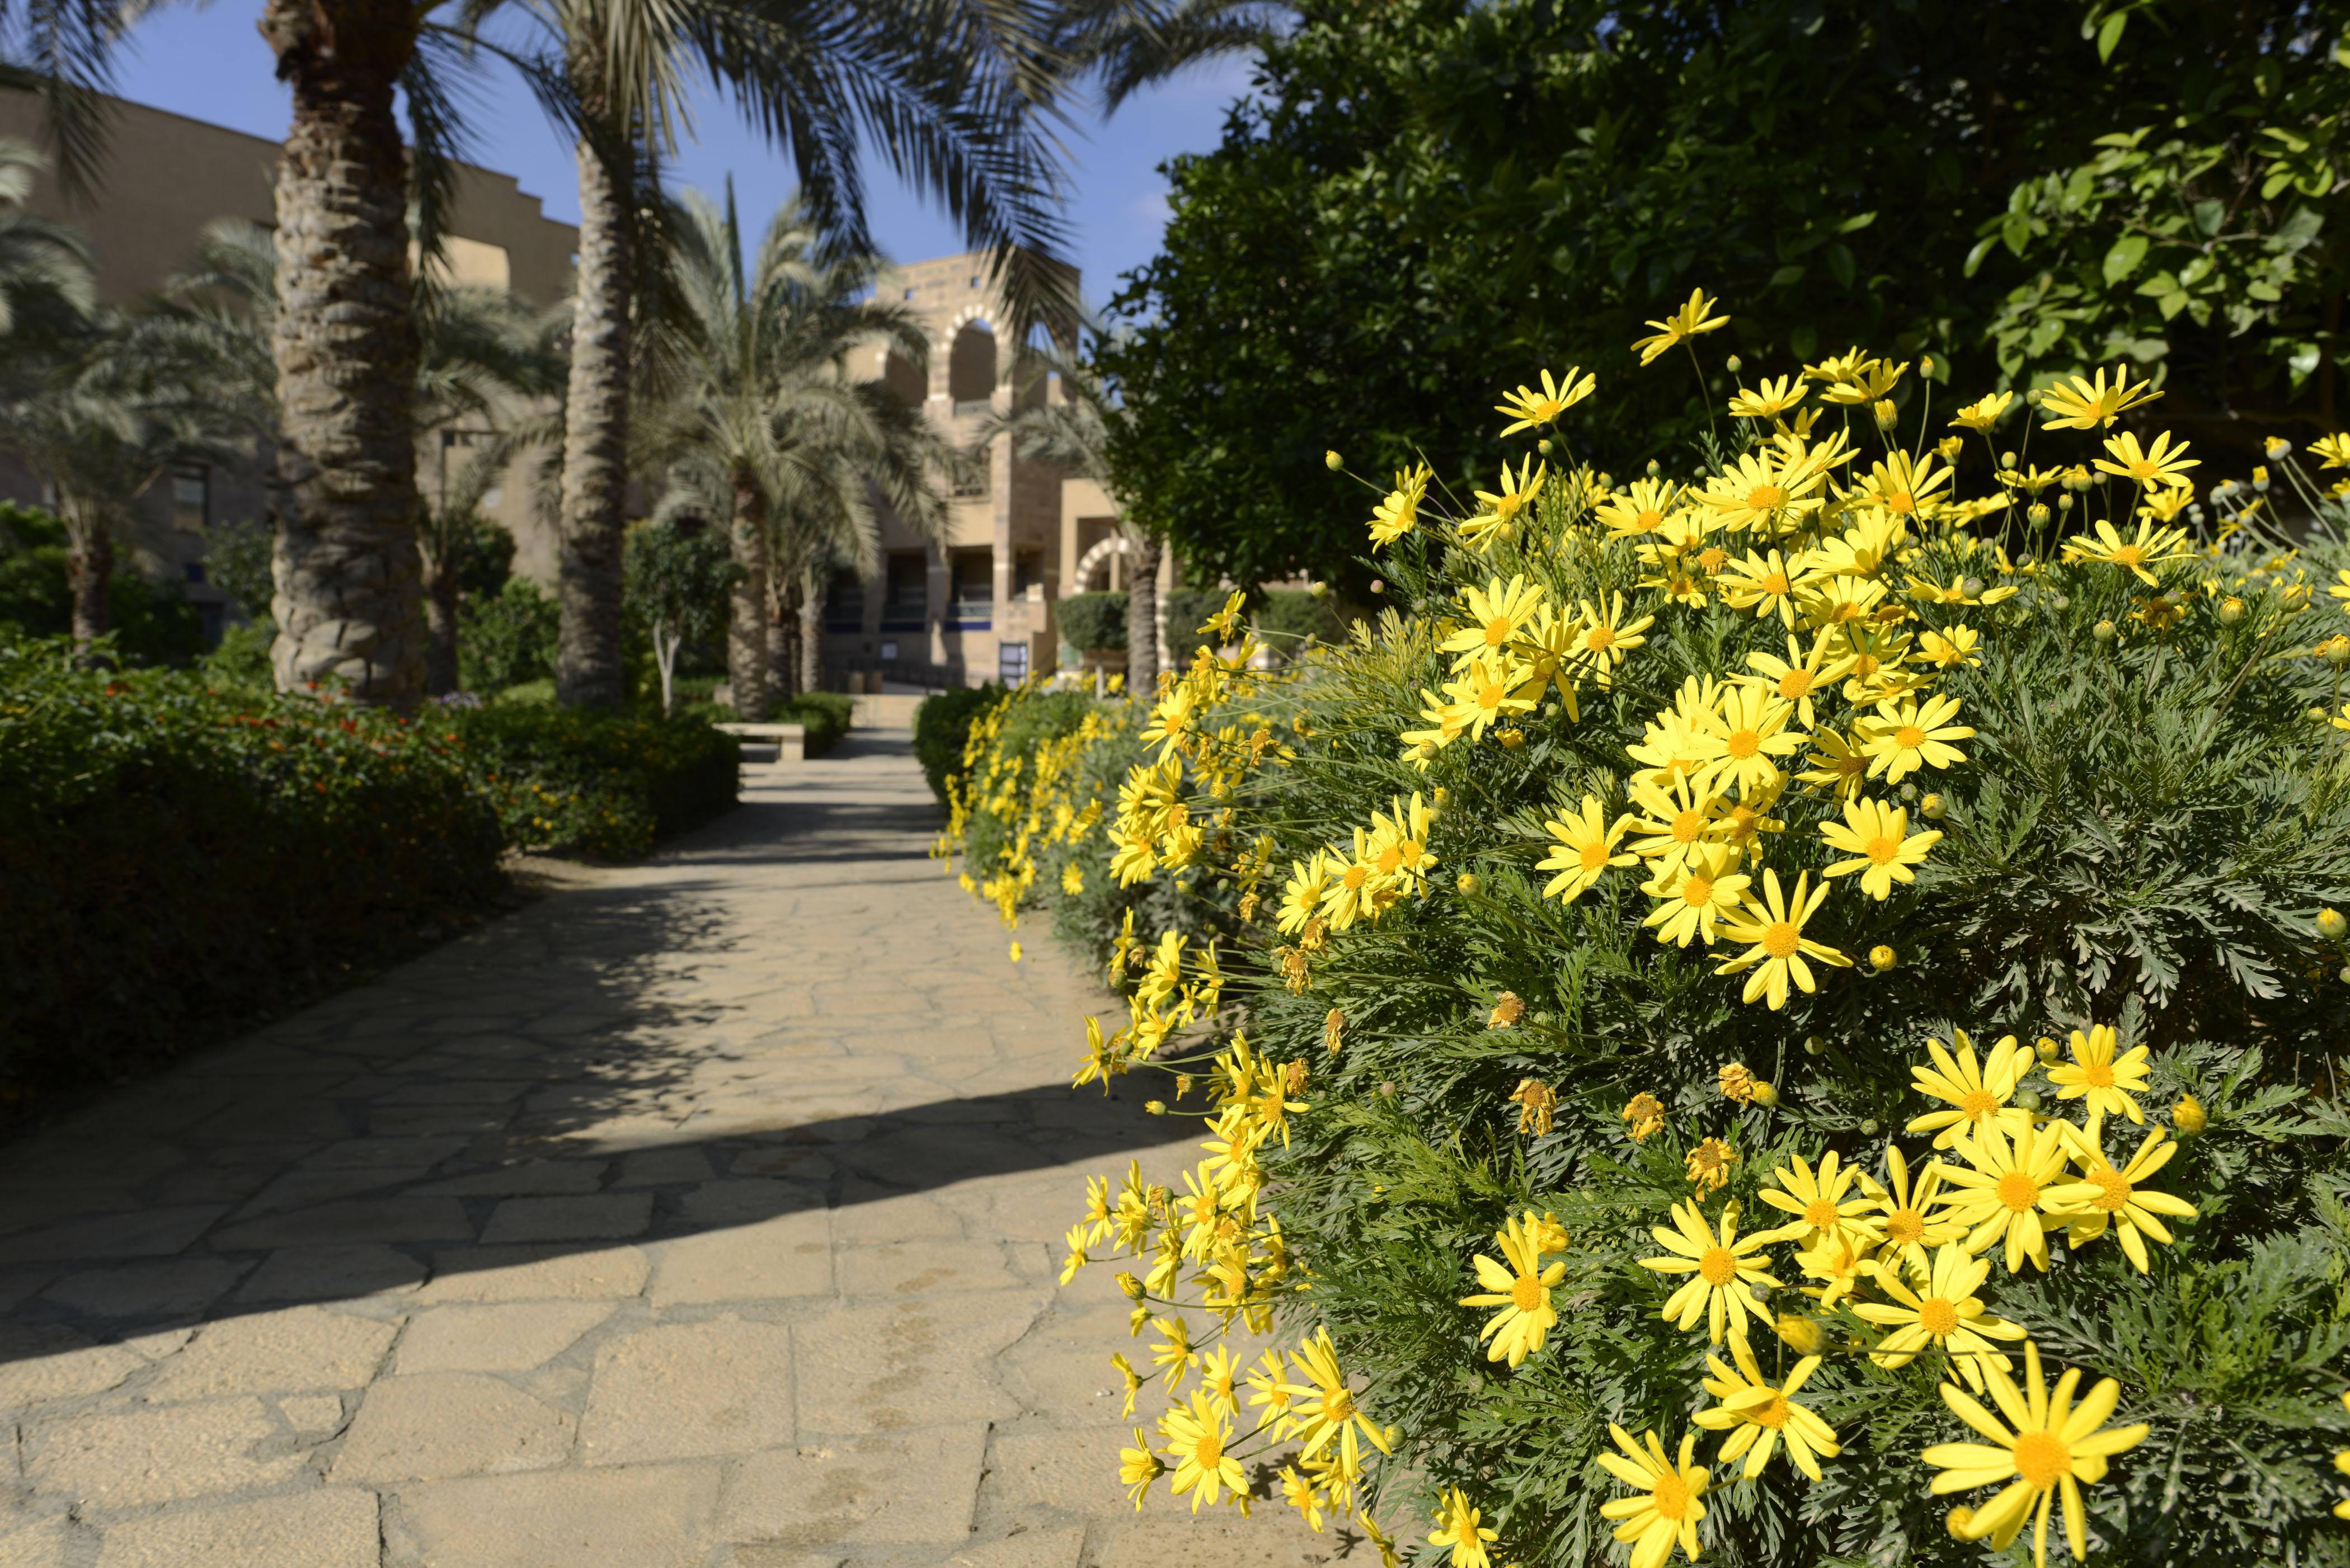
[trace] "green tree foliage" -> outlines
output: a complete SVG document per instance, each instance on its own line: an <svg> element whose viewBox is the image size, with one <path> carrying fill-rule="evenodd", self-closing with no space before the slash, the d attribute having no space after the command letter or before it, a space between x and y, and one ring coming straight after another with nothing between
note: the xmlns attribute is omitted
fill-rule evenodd
<svg viewBox="0 0 2350 1568"><path fill-rule="evenodd" d="M1176 162L1165 247L1114 306L1134 330L1102 343L1100 366L1127 401L1150 412L1115 431L1111 455L1142 524L1167 532L1196 576L1256 582L1309 566L1361 589L1359 528L1369 498L1321 472L1330 445L1374 481L1426 450L1456 491L1492 483L1497 425L1461 388L1488 386L1494 363L1597 369L1604 390L1564 431L1565 455L1600 449L1622 462L1671 455L1714 418L1730 387L1655 376L1627 387L1627 344L1698 286L1724 296L1749 372L1776 375L1855 342L1939 359L1938 381L2073 367L2115 345L2144 349L2168 308L2188 321L2220 289L2189 359L2213 358L2207 404L2273 381L2280 409L2317 412L2268 366L2312 366L2313 309L2333 295L2331 254L2308 230L2330 208L2339 5L2140 4L2118 33L2096 8L2033 0L1877 5L1859 0L1752 0L1711 6L1570 0L1419 0L1369 8L1313 1L1292 35L1268 48L1253 98L1235 108L1217 151ZM2211 199L2230 202L2210 241L2230 258L2196 275L2184 233L2106 276L2116 242ZM2137 144L2159 167L2074 176L2086 161L2135 155L2096 139L2172 124L2186 104L2211 106ZM2245 301L2273 319L2231 337ZM2014 254L2002 206L2022 190ZM1994 245L1966 267L1991 221ZM2202 151L2160 152L2174 135Z"/></svg>
<svg viewBox="0 0 2350 1568"><path fill-rule="evenodd" d="M630 533L627 548L625 579L628 608L650 639L659 672L664 714L673 710L675 672L680 650L686 643L702 643L715 639L725 624L727 597L742 570L731 558L726 540L713 529L674 522L643 524Z"/></svg>

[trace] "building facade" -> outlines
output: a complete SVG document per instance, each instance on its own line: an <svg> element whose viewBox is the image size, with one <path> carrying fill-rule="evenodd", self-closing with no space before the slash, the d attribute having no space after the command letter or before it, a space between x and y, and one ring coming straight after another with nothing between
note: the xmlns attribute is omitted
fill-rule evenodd
<svg viewBox="0 0 2350 1568"><path fill-rule="evenodd" d="M274 227L275 141L116 99L105 161L90 195L71 202L47 174L37 179L27 210L73 224L88 235L97 254L99 296L120 304L155 289L187 259L206 224L226 216ZM545 217L539 200L521 191L514 178L461 164L447 258L452 280L461 285L506 288L535 305L550 306L567 295L577 249L577 229ZM204 529L214 524L268 517L264 453L234 467L185 463L159 477L143 495L141 523L121 545L125 560L153 576L178 580L214 631L230 613L224 597L203 579ZM488 509L517 539L516 570L549 582L556 573L556 542L519 484L496 492ZM38 144L41 107L30 93L0 89L0 135ZM39 505L44 489L36 475L0 461L0 499ZM444 464L460 464L466 432L458 431L442 452L421 453L418 483L429 489Z"/></svg>
<svg viewBox="0 0 2350 1568"><path fill-rule="evenodd" d="M946 538L931 545L895 516L883 514L880 567L873 576L837 576L827 597L824 646L829 685L876 676L892 683L974 684L1051 672L1061 659L1054 606L1063 594L1125 586L1116 510L1098 485L1019 454L1007 435L989 442L983 466L951 485ZM990 281L990 258L983 253L966 253L898 267L881 285L923 321L929 340L928 372L880 348L861 350L852 371L862 379L881 381L924 412L936 430L955 446L969 448L986 417L1064 395L1055 377L1030 374L1003 323L1010 319ZM1172 583L1173 562L1167 561L1161 579Z"/></svg>

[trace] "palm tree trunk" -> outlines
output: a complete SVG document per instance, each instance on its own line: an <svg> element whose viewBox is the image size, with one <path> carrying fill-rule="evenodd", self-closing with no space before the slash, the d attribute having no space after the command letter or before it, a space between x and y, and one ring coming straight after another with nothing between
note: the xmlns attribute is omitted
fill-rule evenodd
<svg viewBox="0 0 2350 1568"><path fill-rule="evenodd" d="M821 689L822 628L827 594L826 580L814 574L808 574L798 613L801 682L798 690L812 693Z"/></svg>
<svg viewBox="0 0 2350 1568"><path fill-rule="evenodd" d="M437 698L456 692L460 687L459 628L459 586L453 554L444 560L427 551L424 557L425 603L428 637L426 693Z"/></svg>
<svg viewBox="0 0 2350 1568"><path fill-rule="evenodd" d="M567 705L615 708L623 701L622 575L630 339L630 259L628 242L628 192L619 187L586 138L577 147L581 210L562 480L557 696Z"/></svg>
<svg viewBox="0 0 2350 1568"><path fill-rule="evenodd" d="M788 576L774 564L774 545L770 544L769 570L765 610L765 630L769 692L785 695L797 690L793 675L793 661L796 640L791 630L791 615L795 597L790 588Z"/></svg>
<svg viewBox="0 0 2350 1568"><path fill-rule="evenodd" d="M742 570L733 592L728 639L729 676L737 720L753 722L764 722L768 705L768 628L765 494L755 478L739 472L733 479L734 511L731 534L732 558Z"/></svg>
<svg viewBox="0 0 2350 1568"><path fill-rule="evenodd" d="M1135 547L1130 556L1128 620L1128 691L1147 697L1154 691L1159 675L1157 586L1161 553L1160 541L1147 532L1137 528L1133 535Z"/></svg>
<svg viewBox="0 0 2350 1568"><path fill-rule="evenodd" d="M394 113L394 83L414 50L417 10L403 0L266 0L261 26L293 95L292 126L276 169L276 355L280 422L275 462L286 503L275 540L274 667L281 690L338 678L358 701L412 707L425 688L425 640L416 535L411 403L417 348L408 256L407 157Z"/></svg>
<svg viewBox="0 0 2350 1568"><path fill-rule="evenodd" d="M67 564L71 602L71 632L78 660L88 662L89 645L110 629L109 587L115 566L111 531L101 522L87 522L77 517L77 508L62 507L67 533Z"/></svg>

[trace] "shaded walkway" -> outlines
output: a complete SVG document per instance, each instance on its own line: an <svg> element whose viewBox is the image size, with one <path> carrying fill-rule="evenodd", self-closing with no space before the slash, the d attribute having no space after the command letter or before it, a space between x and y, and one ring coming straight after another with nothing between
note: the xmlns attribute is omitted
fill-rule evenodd
<svg viewBox="0 0 2350 1568"><path fill-rule="evenodd" d="M1128 1511L1114 1479L1118 1407L1106 1355L1123 1342L1124 1303L1098 1271L1056 1291L1057 1239L1081 1201L1077 1178L1139 1157L1162 1176L1185 1158L1167 1123L1065 1086L1083 1008L1107 1004L1052 951L1010 966L1003 934L925 855L937 819L902 732L858 732L830 760L754 772L743 807L644 867L598 872L376 982L110 1097L0 1154L0 1408L13 1426L13 1499L0 1517L0 1568L801 1568L951 1563L994 1568L1312 1562L1338 1544L1287 1525Z"/></svg>

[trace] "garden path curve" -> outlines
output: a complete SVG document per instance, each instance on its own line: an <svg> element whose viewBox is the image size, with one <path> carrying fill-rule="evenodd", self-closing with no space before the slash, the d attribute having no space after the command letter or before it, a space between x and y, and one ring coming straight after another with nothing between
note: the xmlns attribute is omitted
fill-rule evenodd
<svg viewBox="0 0 2350 1568"><path fill-rule="evenodd" d="M926 855L937 822L903 731L857 732L833 758L748 772L743 806L641 867L572 874L551 894L370 983L98 1102L0 1152L0 1406L10 1437L0 1568L1157 1568L1377 1561L1362 1542L1311 1534L1284 1508L1196 1519L1161 1493L1138 1516L1115 1480L1125 1303L1102 1269L1056 1288L1058 1238L1081 1201L1080 1177L1139 1158L1161 1180L1186 1161L1168 1123L1066 1085L1082 1010L1113 1005L1040 937L1015 967L1003 933Z"/></svg>

